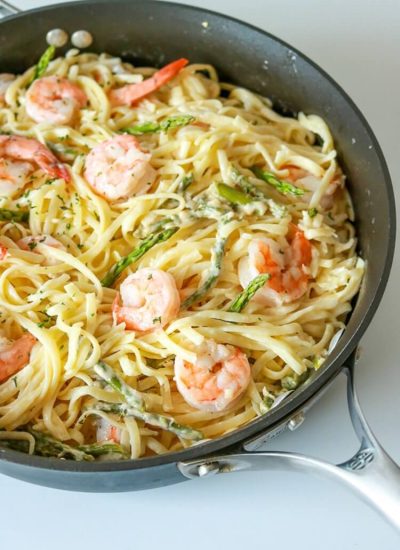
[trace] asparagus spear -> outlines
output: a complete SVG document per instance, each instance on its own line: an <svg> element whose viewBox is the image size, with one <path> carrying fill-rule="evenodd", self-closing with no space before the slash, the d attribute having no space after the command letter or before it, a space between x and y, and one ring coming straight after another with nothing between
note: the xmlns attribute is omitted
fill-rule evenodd
<svg viewBox="0 0 400 550"><path fill-rule="evenodd" d="M42 76L46 71L49 64L55 55L56 49L54 46L49 46L42 55L39 60L36 66L34 75L31 83Z"/></svg>
<svg viewBox="0 0 400 550"><path fill-rule="evenodd" d="M11 439L0 439L0 445L3 445L8 448L17 451L25 453L28 453L29 445L28 441L27 440Z"/></svg>
<svg viewBox="0 0 400 550"><path fill-rule="evenodd" d="M208 218L213 219L223 224L229 222L234 216L234 212L230 209L225 209L209 205L203 198L196 201L193 201L191 205L191 216L195 218Z"/></svg>
<svg viewBox="0 0 400 550"><path fill-rule="evenodd" d="M102 455L111 454L116 454L120 455L124 458L129 458L129 454L126 451L121 445L115 443L109 442L111 443L103 443L101 444L97 443L81 445L77 448L81 451L94 457L97 457Z"/></svg>
<svg viewBox="0 0 400 550"><path fill-rule="evenodd" d="M141 419L146 423L153 426L158 427L171 432L184 439L193 440L197 441L203 439L203 434L199 431L187 426L177 423L173 418L155 413L145 412L140 411L135 408L124 403L122 404L116 404L100 402L94 408L101 411L113 413L122 416L132 416Z"/></svg>
<svg viewBox="0 0 400 550"><path fill-rule="evenodd" d="M178 229L178 227L172 227L155 234L151 234L143 240L141 244L125 257L118 261L111 269L101 281L102 286L110 288L119 276L127 267L140 258L149 250L158 243L163 242L170 238Z"/></svg>
<svg viewBox="0 0 400 550"><path fill-rule="evenodd" d="M308 210L309 217L311 218L315 217L318 213L318 212L317 208L313 207Z"/></svg>
<svg viewBox="0 0 400 550"><path fill-rule="evenodd" d="M287 390L294 390L306 380L310 374L310 370L306 370L306 371L299 375L296 372L291 375L286 376L282 378L281 383L282 387Z"/></svg>
<svg viewBox="0 0 400 550"><path fill-rule="evenodd" d="M184 177L179 185L178 190L178 191L182 193L186 191L189 186L193 183L194 179L194 175L192 174L189 175Z"/></svg>
<svg viewBox="0 0 400 550"><path fill-rule="evenodd" d="M140 411L145 411L145 405L141 395L127 384L116 374L112 368L102 361L99 361L94 367L95 372L123 397L130 406L134 407Z"/></svg>
<svg viewBox="0 0 400 550"><path fill-rule="evenodd" d="M112 404L102 402L95 406L96 409L117 414L124 416L133 416L142 420L148 424L162 428L172 432L181 437L187 439L199 440L203 438L202 433L187 426L181 425L175 422L173 418L168 417L158 414L145 411L143 406L138 409L136 392L118 377L110 367L100 361L95 367L95 372L121 395L128 402L120 404Z"/></svg>
<svg viewBox="0 0 400 550"><path fill-rule="evenodd" d="M257 166L253 166L252 170L256 177L264 181L275 188L278 191L285 195L289 195L300 196L304 195L304 190L288 182L278 179L273 173L263 170Z"/></svg>
<svg viewBox="0 0 400 550"><path fill-rule="evenodd" d="M261 274L254 278L240 294L236 298L231 305L228 310L230 312L241 312L251 299L258 290L263 287L266 281L270 279L270 274Z"/></svg>
<svg viewBox="0 0 400 550"><path fill-rule="evenodd" d="M6 221L25 222L29 220L29 211L25 210L12 210L1 208L0 209L0 221Z"/></svg>
<svg viewBox="0 0 400 550"><path fill-rule="evenodd" d="M216 187L218 194L223 198L234 204L245 205L250 203L254 200L251 196L244 192L236 189L223 183L217 183Z"/></svg>
<svg viewBox="0 0 400 550"><path fill-rule="evenodd" d="M264 194L244 176L236 169L232 169L232 178L242 190L242 191L256 199L262 201L267 200Z"/></svg>
<svg viewBox="0 0 400 550"><path fill-rule="evenodd" d="M56 458L69 457L79 461L93 461L94 457L78 448L75 448L60 441L59 441L51 436L34 430L28 427L27 431L33 435L35 439L35 453L47 457L58 457Z"/></svg>
<svg viewBox="0 0 400 550"><path fill-rule="evenodd" d="M182 304L181 308L186 309L203 298L203 297L215 284L219 277L222 266L222 261L225 249L226 242L226 238L221 235L219 230L218 230L215 244L212 251L211 265L207 279L200 288L187 298Z"/></svg>
<svg viewBox="0 0 400 550"><path fill-rule="evenodd" d="M164 120L159 123L150 121L137 124L137 125L129 127L123 129L122 132L127 133L131 135L137 136L145 134L157 133L161 132L165 132L171 129L188 125L195 120L195 117L188 115L179 115L168 118Z"/></svg>

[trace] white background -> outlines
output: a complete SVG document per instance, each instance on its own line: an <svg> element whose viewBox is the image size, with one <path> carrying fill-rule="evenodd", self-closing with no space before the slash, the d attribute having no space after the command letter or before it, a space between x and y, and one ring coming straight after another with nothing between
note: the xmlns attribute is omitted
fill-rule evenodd
<svg viewBox="0 0 400 550"><path fill-rule="evenodd" d="M141 493L99 494L68 493L29 485L0 475L0 549L24 550L85 548L99 550L123 548L204 549L228 548L232 550L270 548L320 550L376 549L393 550L400 548L400 537L374 512L337 484L308 475L264 472L220 476ZM336 79L357 103L371 124L387 158L399 204L399 178L400 76L399 65L400 43L400 0L186 0L194 4L223 12L257 25L284 39L308 55ZM362 405L376 435L396 460L400 463L400 390L399 287L400 266L397 256L384 300L362 343L362 357L357 370L357 384ZM343 381L340 376L328 394L308 415L305 423L296 433L282 435L269 448L298 451L336 461L348 458L357 445L347 415ZM18 6L28 8L53 3L42 0L15 0Z"/></svg>

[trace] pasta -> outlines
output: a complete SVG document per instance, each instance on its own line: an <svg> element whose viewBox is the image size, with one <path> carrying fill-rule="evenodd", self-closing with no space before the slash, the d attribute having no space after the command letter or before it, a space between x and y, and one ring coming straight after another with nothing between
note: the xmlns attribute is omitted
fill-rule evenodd
<svg viewBox="0 0 400 550"><path fill-rule="evenodd" d="M4 181L0 186L0 243L4 252L0 265L0 336L16 342L25 332L36 338L27 363L0 383L0 443L26 452L74 458L78 460L134 458L175 451L201 440L223 436L264 414L324 362L331 339L341 331L363 278L364 262L357 256L353 209L328 126L316 115L284 117L275 112L270 101L236 85L220 82L213 66L193 63L180 68L174 78L132 105L109 101L111 92L149 79L156 69L135 67L114 57L70 50L65 56L54 59L45 69L46 78L54 77L53 85L67 80L83 91L88 103L73 111L70 122L33 119L38 113L32 109L34 67L9 82L0 109L1 133L33 138L49 149L68 170L70 182L36 167L15 194L4 191ZM197 362L210 342L241 350L252 370L247 386L229 406L214 410L193 407L177 387L175 357L179 357L183 366ZM163 326L156 317L154 330L131 330L115 313L117 291L128 277L145 269L167 271L176 285L180 307ZM147 163L139 193L110 200L88 182L89 175L99 180L100 175L87 170L93 149L128 130L141 145L140 162ZM246 272L251 246L269 247L269 265L254 292L250 288L256 277ZM297 242L308 244L309 260L295 264ZM71 92L66 90L59 103L60 110L66 106ZM29 212L29 220L9 214ZM103 149L100 157L107 163L107 151ZM42 236L57 239L58 246Z"/></svg>

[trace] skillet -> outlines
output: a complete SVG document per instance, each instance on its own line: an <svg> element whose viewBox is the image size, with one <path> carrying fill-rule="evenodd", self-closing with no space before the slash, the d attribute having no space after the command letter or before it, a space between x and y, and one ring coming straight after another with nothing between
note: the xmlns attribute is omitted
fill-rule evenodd
<svg viewBox="0 0 400 550"><path fill-rule="evenodd" d="M271 98L280 114L301 112L318 114L326 120L334 136L341 164L347 175L356 213L356 227L359 240L359 252L367 263L366 274L345 331L321 368L303 385L267 414L229 435L174 453L132 461L84 463L27 455L0 447L0 472L30 482L61 489L100 492L138 490L172 484L191 478L248 469L285 469L308 470L335 477L353 489L400 529L400 469L377 442L361 413L354 390L354 369L357 345L376 311L386 285L393 257L395 236L395 206L390 178L382 152L370 127L357 107L341 88L321 69L299 51L266 32L226 16L194 7L150 0L86 0L82 2L59 4L21 13L8 2L1 1L0 43L1 71L19 73L35 63L46 47L45 36L50 29L60 28L71 34L80 28L89 31L95 38L90 50L118 55L137 64L160 66L183 55L193 62L213 63L222 80L231 81ZM360 440L360 448L356 455L340 465L334 465L307 456L276 452L257 452L258 446L286 429L294 429L301 424L304 414L323 393L340 372L347 373L349 408L354 427Z"/></svg>

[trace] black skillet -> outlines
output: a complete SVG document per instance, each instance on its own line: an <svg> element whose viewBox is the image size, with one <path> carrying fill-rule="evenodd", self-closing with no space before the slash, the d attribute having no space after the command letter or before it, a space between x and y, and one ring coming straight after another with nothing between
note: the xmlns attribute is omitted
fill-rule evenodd
<svg viewBox="0 0 400 550"><path fill-rule="evenodd" d="M89 0L36 9L25 13L2 7L5 18L0 25L1 72L19 72L34 64L44 50L46 32L57 27L71 34L80 28L89 31L95 37L91 50L98 52L106 51L137 63L160 66L183 55L193 62L212 63L217 69L221 78L241 85L271 98L280 113L316 113L326 120L333 132L342 165L347 175L356 213L360 253L367 262L366 276L345 331L323 367L305 384L269 413L230 435L175 453L132 461L85 463L31 456L0 448L0 471L7 475L38 484L64 489L86 491L131 491L176 483L189 478L245 469L290 468L324 472L345 482L400 528L400 469L387 455L371 433L356 403L353 384L353 370L356 346L371 320L381 299L388 277L393 257L395 237L395 206L390 177L380 148L368 124L354 103L332 79L304 55L280 40L258 29L228 17L205 10L177 4L147 0ZM336 466L308 457L288 453L254 452L260 444L286 428L294 429L301 423L304 413L321 395L338 373L344 371L348 374L349 404L353 423L361 442L360 451L346 463Z"/></svg>

